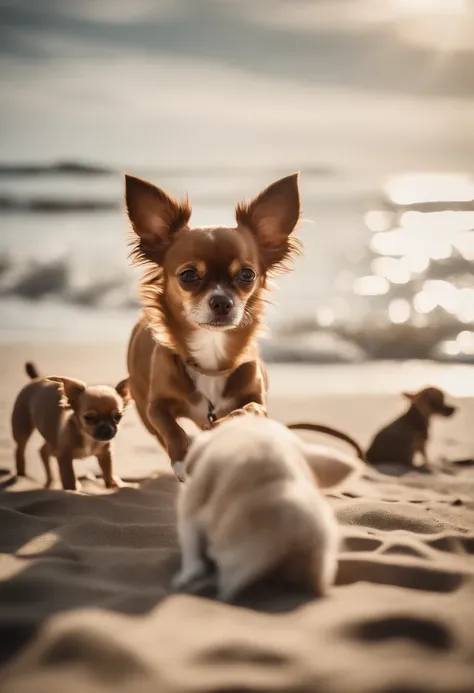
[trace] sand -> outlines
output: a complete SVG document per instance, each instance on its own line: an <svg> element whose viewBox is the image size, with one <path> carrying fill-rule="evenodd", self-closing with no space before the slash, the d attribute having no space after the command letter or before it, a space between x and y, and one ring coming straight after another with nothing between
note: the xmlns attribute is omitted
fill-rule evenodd
<svg viewBox="0 0 474 693"><path fill-rule="evenodd" d="M170 580L179 564L174 509L178 485L169 474L167 460L141 426L133 409L127 413L116 446L116 471L136 485L105 494L101 480L84 479L82 494L41 489L42 471L33 441L28 454L28 470L33 479L24 479L0 496L0 689L4 693L123 691L192 693L253 691L357 693L474 692L474 468L465 467L431 476L416 474L397 479L368 470L362 479L352 480L331 496L344 535L336 587L322 600L267 584L248 591L235 605L220 604L209 594L201 597L171 593ZM269 381L275 385L270 403L271 415L288 422L302 417L342 426L366 445L371 433L402 406L395 394L344 394L338 380L339 395L330 395L318 386L317 369L291 373L287 368L271 367ZM74 375L92 382L116 382L125 374L122 345L11 346L0 348L1 378L0 467L13 466L8 422L12 400L24 380L21 367L25 359L33 357L44 371ZM459 401L461 412L453 421L435 426L432 458L472 456L474 437L471 429L474 401L466 398ZM90 461L78 466L80 474L97 468ZM306 383L316 377L313 392Z"/></svg>

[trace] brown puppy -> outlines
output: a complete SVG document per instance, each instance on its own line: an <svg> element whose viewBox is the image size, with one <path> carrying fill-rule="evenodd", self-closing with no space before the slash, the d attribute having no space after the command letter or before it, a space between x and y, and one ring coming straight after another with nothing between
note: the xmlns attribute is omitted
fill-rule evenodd
<svg viewBox="0 0 474 693"><path fill-rule="evenodd" d="M131 392L140 415L147 428L167 450L177 477L183 480L182 463L190 441L177 419L181 417L191 419L201 428L208 428L215 420L248 412L266 416L266 378L256 345L256 336L262 320L263 294L271 274L283 269L298 247L292 234L300 214L298 178L297 174L282 179L268 187L250 203L236 205L236 228L216 227L194 228L189 226L191 208L188 202L178 202L150 183L130 176L126 176L126 204L133 231L133 257L135 262L149 264L150 270L142 282L143 316L133 330L128 352L128 366Z"/></svg>
<svg viewBox="0 0 474 693"><path fill-rule="evenodd" d="M411 402L410 406L404 414L378 432L374 438L366 454L367 461L372 464L393 463L399 464L409 467L414 467L414 459L415 453L420 453L422 457L424 470L428 470L428 461L426 453L426 445L429 435L429 426L432 416L436 415L446 417L451 417L457 408L446 405L444 393L440 389L432 387L428 387L416 393L402 393Z"/></svg>
<svg viewBox="0 0 474 693"><path fill-rule="evenodd" d="M33 364L27 363L26 372L33 381L21 390L15 402L12 414L12 432L16 445L16 464L18 476L25 476L25 447L33 431L37 429L45 441L39 452L46 471L46 487L51 484L50 456L57 457L63 489L76 490L76 481L73 466L73 460L95 455L101 468L106 488L117 486L119 481L112 474L111 440L115 437L125 407L131 399L127 380L121 381L115 389L108 386L87 386L79 380L56 376L41 377Z"/></svg>

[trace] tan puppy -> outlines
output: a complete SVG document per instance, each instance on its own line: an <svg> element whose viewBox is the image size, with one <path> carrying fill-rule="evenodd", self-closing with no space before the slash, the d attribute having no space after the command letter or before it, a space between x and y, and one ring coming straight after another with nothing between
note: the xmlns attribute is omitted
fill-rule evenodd
<svg viewBox="0 0 474 693"><path fill-rule="evenodd" d="M182 567L174 582L176 588L185 588L208 573L207 558L216 565L219 597L224 600L230 600L247 586L270 575L323 594L335 579L339 537L338 526L332 510L319 489L335 486L358 467L357 461L347 454L322 445L308 444L278 422L261 417L248 416L227 420L220 426L203 433L193 442L185 459L186 480L180 491L178 502L178 531L182 554Z"/></svg>
<svg viewBox="0 0 474 693"><path fill-rule="evenodd" d="M433 387L427 387L416 393L402 393L411 403L406 412L394 421L383 428L376 434L366 454L367 461L372 464L395 463L410 468L414 466L414 458L416 453L421 454L424 468L428 472L428 461L426 453L426 446L429 435L429 425L432 417L436 415L444 417L450 417L455 413L456 408L445 403L445 396L441 389Z"/></svg>
<svg viewBox="0 0 474 693"><path fill-rule="evenodd" d="M33 364L28 363L25 370L33 381L21 390L15 402L12 414L12 432L16 445L16 466L18 476L25 476L25 447L33 431L37 429L45 441L39 452L46 471L46 487L51 484L50 456L55 456L58 461L61 480L64 489L76 490L76 480L73 467L73 460L95 455L102 471L106 488L115 487L119 480L112 475L111 441L115 436L125 407L130 400L127 380L121 381L115 389L108 386L88 386L79 380L56 376L40 377Z"/></svg>

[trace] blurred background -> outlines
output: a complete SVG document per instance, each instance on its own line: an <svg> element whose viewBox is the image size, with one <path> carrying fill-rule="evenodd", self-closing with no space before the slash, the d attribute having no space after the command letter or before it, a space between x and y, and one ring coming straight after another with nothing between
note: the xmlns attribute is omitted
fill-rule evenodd
<svg viewBox="0 0 474 693"><path fill-rule="evenodd" d="M306 250L291 274L279 279L275 303L269 310L270 336L263 345L268 361L360 363L372 359L427 359L474 362L474 3L470 0L81 0L0 0L0 212L0 342L121 341L124 345L137 314L136 273L128 266L123 195L123 171L146 177L178 196L188 193L194 206L194 224L232 224L234 203L257 192L278 177L300 169L304 211L300 234Z"/></svg>

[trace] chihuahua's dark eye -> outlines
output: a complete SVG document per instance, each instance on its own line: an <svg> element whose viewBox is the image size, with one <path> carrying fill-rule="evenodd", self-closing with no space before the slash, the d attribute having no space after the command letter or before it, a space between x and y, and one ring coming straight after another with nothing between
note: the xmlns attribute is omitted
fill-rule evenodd
<svg viewBox="0 0 474 693"><path fill-rule="evenodd" d="M112 418L115 423L121 422L120 421L122 417L122 413L121 412L117 412L113 414Z"/></svg>
<svg viewBox="0 0 474 693"><path fill-rule="evenodd" d="M199 276L194 268L189 268L179 273L179 280L184 284L191 284L199 280Z"/></svg>
<svg viewBox="0 0 474 693"><path fill-rule="evenodd" d="M85 414L83 418L84 418L85 423L89 425L94 425L97 421L97 419L95 415L91 414Z"/></svg>
<svg viewBox="0 0 474 693"><path fill-rule="evenodd" d="M256 276L256 274L254 270L250 268L244 268L242 269L241 269L237 276L238 280L244 283L251 283L255 280Z"/></svg>

